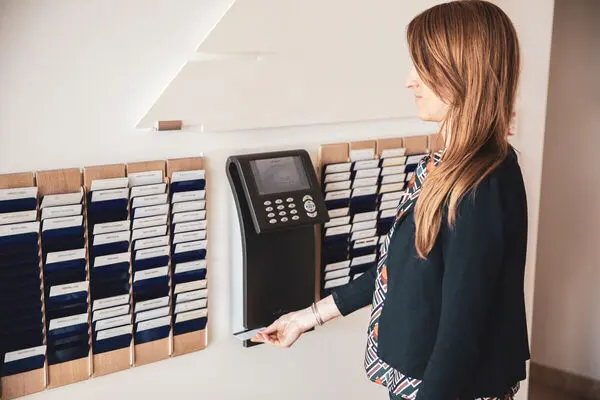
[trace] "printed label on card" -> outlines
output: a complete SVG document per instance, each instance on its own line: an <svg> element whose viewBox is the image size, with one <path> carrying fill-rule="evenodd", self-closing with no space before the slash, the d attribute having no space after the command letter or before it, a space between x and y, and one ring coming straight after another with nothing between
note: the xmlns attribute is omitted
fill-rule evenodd
<svg viewBox="0 0 600 400"><path fill-rule="evenodd" d="M380 174L380 168L372 168L374 169L370 169L360 170L356 171L355 179L360 179L370 177L378 177Z"/></svg>
<svg viewBox="0 0 600 400"><path fill-rule="evenodd" d="M335 287L341 286L348 283L350 281L350 277L343 277L341 278L335 279L327 281L325 281L325 285L324 287L325 289L329 289Z"/></svg>
<svg viewBox="0 0 600 400"><path fill-rule="evenodd" d="M401 183L397 183L382 185L380 189L380 193L387 193L397 191L402 191L404 188L405 184L406 183L402 182Z"/></svg>
<svg viewBox="0 0 600 400"><path fill-rule="evenodd" d="M135 218L141 218L148 217L165 214L168 214L169 204L164 204L160 205L150 206L135 208Z"/></svg>
<svg viewBox="0 0 600 400"><path fill-rule="evenodd" d="M204 299L200 299L187 302L179 303L175 306L175 313L177 314L181 312L185 312L197 309L205 308L207 305L207 300L206 298Z"/></svg>
<svg viewBox="0 0 600 400"><path fill-rule="evenodd" d="M129 195L129 189L125 188L123 189L115 189L98 191L92 192L92 202L99 202L117 200L124 199L128 199Z"/></svg>
<svg viewBox="0 0 600 400"><path fill-rule="evenodd" d="M138 282L144 280L160 277L168 276L168 266L159 267L140 271L134 272L134 282Z"/></svg>
<svg viewBox="0 0 600 400"><path fill-rule="evenodd" d="M203 211L196 211L186 212L174 214L172 221L173 223L190 222L188 221L202 220L206 219L206 211L202 210Z"/></svg>
<svg viewBox="0 0 600 400"><path fill-rule="evenodd" d="M403 191L400 191L396 192L392 192L382 195L381 200L382 202L386 202L394 200L398 200L401 199L404 194L404 192Z"/></svg>
<svg viewBox="0 0 600 400"><path fill-rule="evenodd" d="M387 167L405 165L406 163L407 157L405 156L400 156L402 157L397 157L385 158L382 162L382 167Z"/></svg>
<svg viewBox="0 0 600 400"><path fill-rule="evenodd" d="M404 175L404 172L406 167L403 165L399 165L401 166L384 167L382 171L382 176L397 175Z"/></svg>
<svg viewBox="0 0 600 400"><path fill-rule="evenodd" d="M197 290L184 293L181 294L177 296L177 302L185 302L200 299L207 298L208 294L208 289L203 289L201 290Z"/></svg>
<svg viewBox="0 0 600 400"><path fill-rule="evenodd" d="M175 274L183 273L191 271L198 270L206 269L207 265L207 261L205 260L195 260L197 261L193 261L182 263L176 264L175 269Z"/></svg>
<svg viewBox="0 0 600 400"><path fill-rule="evenodd" d="M141 260L158 257L162 257L169 256L169 246L163 246L161 247L136 251L135 256L135 260Z"/></svg>
<svg viewBox="0 0 600 400"><path fill-rule="evenodd" d="M43 197L41 207L42 209L48 207L68 205L79 204L82 202L83 194L83 189L80 189L80 191L72 193L61 194L47 195Z"/></svg>
<svg viewBox="0 0 600 400"><path fill-rule="evenodd" d="M165 297L138 302L135 305L135 313L151 310L152 309L165 307L169 305L170 296L163 296Z"/></svg>
<svg viewBox="0 0 600 400"><path fill-rule="evenodd" d="M325 272L333 271L335 270L348 268L350 265L350 260L347 260L343 261L329 264L325 266Z"/></svg>
<svg viewBox="0 0 600 400"><path fill-rule="evenodd" d="M149 185L159 184L163 182L163 174L161 170L154 171L148 171L133 173L128 173L129 183L130 187L136 186Z"/></svg>
<svg viewBox="0 0 600 400"><path fill-rule="evenodd" d="M87 292L89 281L81 281L83 282L72 283L60 285L51 286L49 296L52 297L66 295L79 292Z"/></svg>
<svg viewBox="0 0 600 400"><path fill-rule="evenodd" d="M175 233L180 233L198 230L205 230L207 226L207 221L205 220L201 220L203 221L196 221L180 223L175 224L174 234Z"/></svg>
<svg viewBox="0 0 600 400"><path fill-rule="evenodd" d="M342 181L346 181L350 180L351 176L351 172L342 172L344 173L340 173L326 174L325 179L325 183L336 182Z"/></svg>
<svg viewBox="0 0 600 400"><path fill-rule="evenodd" d="M47 254L46 264L50 264L80 259L85 259L86 255L86 248L71 250L49 253Z"/></svg>
<svg viewBox="0 0 600 400"><path fill-rule="evenodd" d="M167 231L167 225L151 227L148 228L134 229L132 233L132 240L142 239L147 238L158 236L162 236L166 235Z"/></svg>
<svg viewBox="0 0 600 400"><path fill-rule="evenodd" d="M96 340L100 341L119 336L127 335L132 333L132 324L127 324L129 325L122 326L115 328L103 330L97 333Z"/></svg>
<svg viewBox="0 0 600 400"><path fill-rule="evenodd" d="M406 148L392 148L388 149L384 149L381 154L381 158L397 157L404 156L406 152Z"/></svg>
<svg viewBox="0 0 600 400"><path fill-rule="evenodd" d="M198 191L193 191L181 192L173 193L172 198L172 203L176 203L183 202L199 200L205 200L206 192L205 190L196 190Z"/></svg>
<svg viewBox="0 0 600 400"><path fill-rule="evenodd" d="M366 149L355 149L350 151L350 160L352 161L369 160L374 158L375 156L375 148L368 148Z"/></svg>
<svg viewBox="0 0 600 400"><path fill-rule="evenodd" d="M23 188L18 188L4 189L0 190L0 201L5 201L22 199L29 198L37 198L38 188L36 187L25 187Z"/></svg>
<svg viewBox="0 0 600 400"><path fill-rule="evenodd" d="M34 347L26 349L9 352L6 353L4 357L4 364L32 357L40 356L45 355L46 351L46 345L42 345L40 346Z"/></svg>
<svg viewBox="0 0 600 400"><path fill-rule="evenodd" d="M54 218L45 220L42 225L42 230L44 231L51 230L68 228L73 227L82 226L83 222L83 218L82 214L77 216L58 218Z"/></svg>
<svg viewBox="0 0 600 400"><path fill-rule="evenodd" d="M354 170L369 169L371 169L379 167L379 159L371 159L373 160L368 160L358 161L354 163Z"/></svg>
<svg viewBox="0 0 600 400"><path fill-rule="evenodd" d="M135 245L135 250L141 250L156 247L163 246L167 246L169 243L169 235L157 237L153 238L136 240Z"/></svg>
<svg viewBox="0 0 600 400"><path fill-rule="evenodd" d="M126 176L121 178L113 178L109 179L93 180L91 184L90 190L93 191L114 189L127 188L129 184L129 180Z"/></svg>
<svg viewBox="0 0 600 400"><path fill-rule="evenodd" d="M134 198L132 204L132 208L136 208L150 206L158 205L167 203L167 193L163 194L154 195L146 196L141 196Z"/></svg>
<svg viewBox="0 0 600 400"><path fill-rule="evenodd" d="M329 280L347 276L350 274L350 268L345 268L347 269L341 269L325 273L325 280Z"/></svg>
<svg viewBox="0 0 600 400"><path fill-rule="evenodd" d="M88 324L88 314L86 313L75 315L51 320L49 326L49 330L54 330L76 325L84 324Z"/></svg>
<svg viewBox="0 0 600 400"><path fill-rule="evenodd" d="M376 235L376 229L369 229L367 230L357 231L352 234L352 236L351 240L354 241L374 236Z"/></svg>
<svg viewBox="0 0 600 400"><path fill-rule="evenodd" d="M133 198L141 196L149 196L153 195L162 194L166 192L166 183L160 183L158 184L142 186L136 186L131 188L130 197Z"/></svg>
<svg viewBox="0 0 600 400"><path fill-rule="evenodd" d="M355 249L368 247L375 246L378 244L379 238L377 237L372 237L370 238L363 239L357 240L355 241L353 247Z"/></svg>
<svg viewBox="0 0 600 400"><path fill-rule="evenodd" d="M348 181L343 181L330 183L326 184L325 192L337 191L342 190L346 190L350 188L352 183L349 179Z"/></svg>
<svg viewBox="0 0 600 400"><path fill-rule="evenodd" d="M175 234L173 241L173 244L175 244L192 241L202 240L206 239L206 231L202 230L204 231L196 231L184 233Z"/></svg>
<svg viewBox="0 0 600 400"><path fill-rule="evenodd" d="M331 174L343 172L349 172L351 169L352 163L349 162L345 163L330 164L326 166L325 171L326 174Z"/></svg>
<svg viewBox="0 0 600 400"><path fill-rule="evenodd" d="M325 224L325 228L333 227L342 225L346 225L350 223L350 216L345 216L347 217L342 217L330 219L330 221Z"/></svg>
<svg viewBox="0 0 600 400"><path fill-rule="evenodd" d="M384 185L394 183L405 182L406 175L404 174L395 174L391 175L388 175L383 177L381 182L383 186Z"/></svg>
<svg viewBox="0 0 600 400"><path fill-rule="evenodd" d="M372 186L374 187L363 187L354 189L352 193L352 197L366 196L373 195L377 193L377 186Z"/></svg>
<svg viewBox="0 0 600 400"><path fill-rule="evenodd" d="M95 322L95 321L120 316L124 314L129 314L129 304L125 304L127 305L123 305L111 308L101 310L93 312L93 317L92 321Z"/></svg>
<svg viewBox="0 0 600 400"><path fill-rule="evenodd" d="M349 234L351 229L351 225L344 225L346 226L342 226L331 228L327 228L326 231L326 237L339 235L348 234Z"/></svg>
<svg viewBox="0 0 600 400"><path fill-rule="evenodd" d="M337 200L341 199L345 199L350 197L352 191L350 190L343 190L341 191L329 192L326 194L325 201Z"/></svg>
<svg viewBox="0 0 600 400"><path fill-rule="evenodd" d="M371 221L366 221L354 223L352 226L352 232L375 228L377 220L369 220Z"/></svg>
<svg viewBox="0 0 600 400"><path fill-rule="evenodd" d="M396 209L399 204L400 200L398 198L397 200L393 200L382 202L381 201L379 209L382 210L392 209Z"/></svg>
<svg viewBox="0 0 600 400"><path fill-rule="evenodd" d="M16 235L20 235L30 233L35 233L39 232L39 222L37 221L35 222L31 222L19 224L0 226L0 237Z"/></svg>
<svg viewBox="0 0 600 400"><path fill-rule="evenodd" d="M205 240L202 240L198 241L190 242L178 244L175 247L175 253L177 254L187 252L202 250L207 248L207 241Z"/></svg>
<svg viewBox="0 0 600 400"><path fill-rule="evenodd" d="M176 284L174 293L176 294L199 289L203 289L207 287L207 281L205 280L197 280L199 281L195 281L189 282Z"/></svg>
<svg viewBox="0 0 600 400"><path fill-rule="evenodd" d="M163 326L167 326L170 325L171 319L170 315L167 315L167 316L159 318L152 320L142 322L138 324L137 325L137 331L139 332L156 328Z"/></svg>
<svg viewBox="0 0 600 400"><path fill-rule="evenodd" d="M205 179L205 170L189 170L185 171L181 171L173 172L171 180L174 183L184 181L196 180L200 180Z"/></svg>
<svg viewBox="0 0 600 400"><path fill-rule="evenodd" d="M93 268L123 263L129 263L131 256L129 252L121 253L95 257Z"/></svg>
<svg viewBox="0 0 600 400"><path fill-rule="evenodd" d="M356 257L352 260L351 265L352 266L356 266L375 262L376 260L377 255L375 254L371 254L363 256L357 257Z"/></svg>
<svg viewBox="0 0 600 400"><path fill-rule="evenodd" d="M353 223L363 222L365 221L376 220L377 218L377 211L374 211L370 212L356 213L353 218Z"/></svg>
<svg viewBox="0 0 600 400"><path fill-rule="evenodd" d="M147 311L138 313L136 314L135 319L136 323L153 319L169 315L170 309L169 307L162 307L164 308L160 308Z"/></svg>
<svg viewBox="0 0 600 400"><path fill-rule="evenodd" d="M395 218L397 213L396 209L394 207L393 209L389 209L382 211L380 217L381 219L390 218Z"/></svg>
<svg viewBox="0 0 600 400"><path fill-rule="evenodd" d="M354 188L372 186L376 186L378 182L378 176L373 176L375 177L371 177L359 179L355 179L352 186Z"/></svg>
<svg viewBox="0 0 600 400"><path fill-rule="evenodd" d="M8 213L0 214L0 225L12 224L29 222L36 221L37 217L37 213L36 209L31 211L27 211Z"/></svg>
<svg viewBox="0 0 600 400"><path fill-rule="evenodd" d="M97 246L105 244L120 242L129 242L131 234L129 231L123 231L119 232L111 233L108 234L94 235L93 242L93 246Z"/></svg>
<svg viewBox="0 0 600 400"><path fill-rule="evenodd" d="M208 310L205 307L204 309L200 309L186 312L182 313L176 315L176 323L181 323L190 320L202 318L207 317Z"/></svg>
<svg viewBox="0 0 600 400"><path fill-rule="evenodd" d="M93 301L93 311L112 307L124 304L129 302L129 294L122 295L116 296Z"/></svg>
<svg viewBox="0 0 600 400"><path fill-rule="evenodd" d="M94 225L93 234L95 235L106 234L116 232L125 231L129 231L130 221L128 220L121 221L104 223L101 223Z"/></svg>
<svg viewBox="0 0 600 400"><path fill-rule="evenodd" d="M194 201L175 203L172 208L172 214L191 211L204 210L206 206L206 200L198 200Z"/></svg>
<svg viewBox="0 0 600 400"><path fill-rule="evenodd" d="M139 229L158 226L167 224L167 220L168 216L167 214L160 215L151 217L139 218L135 218L133 222L133 229Z"/></svg>
<svg viewBox="0 0 600 400"><path fill-rule="evenodd" d="M43 220L51 218L58 218L78 215L82 215L82 204L78 204L74 205L62 206L49 207L42 209L42 214L41 219Z"/></svg>
<svg viewBox="0 0 600 400"><path fill-rule="evenodd" d="M350 208L347 207L343 208L328 210L328 214L331 219L340 217L347 216L349 213L349 209Z"/></svg>

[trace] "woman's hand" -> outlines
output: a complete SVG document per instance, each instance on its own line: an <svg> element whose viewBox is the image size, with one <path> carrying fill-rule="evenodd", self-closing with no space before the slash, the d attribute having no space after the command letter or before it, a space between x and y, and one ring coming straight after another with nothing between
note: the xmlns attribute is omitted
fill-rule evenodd
<svg viewBox="0 0 600 400"><path fill-rule="evenodd" d="M317 325L317 321L315 316L310 308L298 311L292 312L282 316L268 327L258 332L256 336L250 340L259 343L267 343L279 347L288 348L292 346L302 334L311 329Z"/></svg>

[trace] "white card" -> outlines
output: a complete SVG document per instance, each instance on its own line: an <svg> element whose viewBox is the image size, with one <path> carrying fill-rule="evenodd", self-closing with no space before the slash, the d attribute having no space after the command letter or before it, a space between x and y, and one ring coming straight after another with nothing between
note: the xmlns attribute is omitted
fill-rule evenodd
<svg viewBox="0 0 600 400"><path fill-rule="evenodd" d="M375 148L368 148L366 149L358 149L350 150L350 160L352 161L369 160L374 158L375 156Z"/></svg>
<svg viewBox="0 0 600 400"><path fill-rule="evenodd" d="M337 226L346 225L350 223L350 216L345 216L347 217L342 217L330 219L330 221L325 224L325 228L335 227Z"/></svg>
<svg viewBox="0 0 600 400"><path fill-rule="evenodd" d="M101 223L94 225L93 234L95 235L106 234L116 232L125 231L129 231L130 221L128 220L124 220L122 221Z"/></svg>
<svg viewBox="0 0 600 400"><path fill-rule="evenodd" d="M137 324L137 332L139 332L156 328L163 326L165 326L170 325L171 319L171 317L172 316L168 315L163 317L152 320L142 322Z"/></svg>
<svg viewBox="0 0 600 400"><path fill-rule="evenodd" d="M192 241L202 240L206 239L206 232L207 231L203 230L201 231L197 231L182 233L175 234L173 241L173 244L175 244Z"/></svg>
<svg viewBox="0 0 600 400"><path fill-rule="evenodd" d="M200 180L205 179L205 170L189 170L185 171L181 171L173 172L171 180L172 183L181 182L181 181Z"/></svg>
<svg viewBox="0 0 600 400"><path fill-rule="evenodd" d="M193 261L176 264L174 272L176 274L183 273L196 270L206 269L207 267L207 261L205 260L197 260Z"/></svg>
<svg viewBox="0 0 600 400"><path fill-rule="evenodd" d="M53 297L58 296L70 294L79 292L88 291L88 287L89 283L88 281L81 281L83 282L72 283L52 286L50 289L49 297Z"/></svg>
<svg viewBox="0 0 600 400"><path fill-rule="evenodd" d="M71 250L49 253L47 255L46 264L50 264L80 259L85 259L86 255L86 248Z"/></svg>
<svg viewBox="0 0 600 400"><path fill-rule="evenodd" d="M349 212L349 208L347 207L343 208L340 208L336 209L328 210L328 214L330 218L336 218L340 217L347 216Z"/></svg>
<svg viewBox="0 0 600 400"><path fill-rule="evenodd" d="M203 309L195 310L182 313L176 315L176 323L179 323L184 322L190 320L202 318L207 317L207 312L209 311L205 308Z"/></svg>
<svg viewBox="0 0 600 400"><path fill-rule="evenodd" d="M333 280L325 281L325 286L323 288L328 289L344 285L345 284L349 283L350 279L351 278L347 276L347 277L338 278Z"/></svg>
<svg viewBox="0 0 600 400"><path fill-rule="evenodd" d="M406 167L403 165L400 165L396 166L384 167L381 174L382 176L397 175L404 175L405 169Z"/></svg>
<svg viewBox="0 0 600 400"><path fill-rule="evenodd" d="M352 190L341 190L343 191L328 192L325 197L325 201L337 200L341 199L345 199L350 197Z"/></svg>
<svg viewBox="0 0 600 400"><path fill-rule="evenodd" d="M361 231L374 228L376 227L377 220L375 219L373 220L366 221L354 223L352 226L352 232Z"/></svg>
<svg viewBox="0 0 600 400"><path fill-rule="evenodd" d="M352 197L367 196L377 194L377 186L374 186L370 187L363 187L354 189L352 193Z"/></svg>
<svg viewBox="0 0 600 400"><path fill-rule="evenodd" d="M105 309L93 312L93 317L92 321L94 322L99 320L111 318L119 316L126 314L129 314L130 306L129 304L119 306Z"/></svg>
<svg viewBox="0 0 600 400"><path fill-rule="evenodd" d="M148 217L165 214L168 214L169 208L169 204L163 204L159 205L149 206L144 207L140 207L135 209L135 219L140 218Z"/></svg>
<svg viewBox="0 0 600 400"><path fill-rule="evenodd" d="M173 223L189 222L190 221L202 220L206 219L206 213L205 209L200 211L193 211L174 214L172 220Z"/></svg>
<svg viewBox="0 0 600 400"><path fill-rule="evenodd" d="M96 340L100 341L114 337L130 334L132 334L132 323L127 325L109 329L102 330L97 332Z"/></svg>
<svg viewBox="0 0 600 400"><path fill-rule="evenodd" d="M135 320L136 324L144 321L150 320L161 317L168 316L170 311L170 307L163 307L161 308L155 309L138 313L136 313Z"/></svg>
<svg viewBox="0 0 600 400"><path fill-rule="evenodd" d="M129 180L126 176L121 178L113 178L109 179L93 180L91 184L90 191L108 190L113 189L128 188Z"/></svg>
<svg viewBox="0 0 600 400"><path fill-rule="evenodd" d="M46 345L39 346L10 352L7 352L4 357L4 364L36 356L45 355L46 351Z"/></svg>
<svg viewBox="0 0 600 400"><path fill-rule="evenodd" d="M326 265L324 269L325 272L328 272L336 270L348 268L350 265L350 260L346 260L344 261L328 264Z"/></svg>
<svg viewBox="0 0 600 400"><path fill-rule="evenodd" d="M175 247L175 253L177 254L187 252L200 250L208 248L207 247L207 240L201 240L199 241L189 242L177 244Z"/></svg>
<svg viewBox="0 0 600 400"><path fill-rule="evenodd" d="M160 247L148 249L137 251L135 253L135 259L136 261L153 258L158 257L162 257L169 256L169 245Z"/></svg>
<svg viewBox="0 0 600 400"><path fill-rule="evenodd" d="M163 182L163 174L161 170L157 170L153 171L148 171L133 173L128 173L129 183L129 187L148 185L152 185L159 184Z"/></svg>
<svg viewBox="0 0 600 400"><path fill-rule="evenodd" d="M138 282L144 280L168 276L168 266L159 267L140 271L134 272L134 282Z"/></svg>
<svg viewBox="0 0 600 400"><path fill-rule="evenodd" d="M383 186L384 185L388 184L401 182L405 182L406 175L404 174L394 174L392 175L388 175L383 177L381 182Z"/></svg>
<svg viewBox="0 0 600 400"><path fill-rule="evenodd" d="M326 273L325 276L324 280L328 281L329 280L336 279L342 277L348 276L350 273L350 268L345 268L347 269L341 269L329 272Z"/></svg>
<svg viewBox="0 0 600 400"><path fill-rule="evenodd" d="M74 205L61 206L47 207L42 209L42 215L41 217L42 221L46 219L53 218L59 218L78 215L82 215L82 204L76 204Z"/></svg>
<svg viewBox="0 0 600 400"><path fill-rule="evenodd" d="M372 177L365 178L359 179L355 179L352 186L354 188L366 187L375 186L378 184L378 179L377 175Z"/></svg>
<svg viewBox="0 0 600 400"><path fill-rule="evenodd" d="M402 191L404 188L405 184L406 183L403 182L399 183L395 183L383 185L380 188L380 193L386 193L398 191Z"/></svg>
<svg viewBox="0 0 600 400"><path fill-rule="evenodd" d="M376 260L377 254L371 254L363 256L352 258L351 266L356 266L375 262Z"/></svg>
<svg viewBox="0 0 600 400"><path fill-rule="evenodd" d="M197 290L184 293L181 294L177 296L177 303L181 302L185 302L200 299L207 298L208 294L208 289L200 289L202 290Z"/></svg>
<svg viewBox="0 0 600 400"><path fill-rule="evenodd" d="M325 191L326 192L345 190L350 189L352 184L352 181L348 180L346 181L342 181L330 183L326 184Z"/></svg>
<svg viewBox="0 0 600 400"><path fill-rule="evenodd" d="M141 239L136 241L134 250L141 250L156 247L168 246L169 242L169 234L164 236L154 237L155 238Z"/></svg>
<svg viewBox="0 0 600 400"><path fill-rule="evenodd" d="M144 301L137 302L135 305L135 313L147 311L152 309L165 307L169 305L170 297L168 296L158 298Z"/></svg>
<svg viewBox="0 0 600 400"><path fill-rule="evenodd" d="M132 204L132 208L135 208L151 206L163 204L167 204L167 196L169 196L165 193L163 194L154 195L146 196L140 196L133 199Z"/></svg>
<svg viewBox="0 0 600 400"><path fill-rule="evenodd" d="M398 207L400 200L398 199L394 200L393 200L382 202L380 204L379 210L395 209Z"/></svg>
<svg viewBox="0 0 600 400"><path fill-rule="evenodd" d="M356 240L368 238L376 235L376 229L367 229L369 230L354 231L352 235L351 241L356 241Z"/></svg>
<svg viewBox="0 0 600 400"><path fill-rule="evenodd" d="M0 237L8 236L25 234L30 233L35 233L39 232L39 222L38 221L34 222L30 222L18 224L10 225L0 226Z"/></svg>
<svg viewBox="0 0 600 400"><path fill-rule="evenodd" d="M409 164L416 164L420 162L426 155L427 154L418 154L414 155L408 156L406 163Z"/></svg>
<svg viewBox="0 0 600 400"><path fill-rule="evenodd" d="M166 225L168 216L167 214L162 214L164 215L160 215L149 217L139 218L135 218L133 222L133 229L139 229L158 226L161 225Z"/></svg>
<svg viewBox="0 0 600 400"><path fill-rule="evenodd" d="M120 242L130 241L131 233L128 231L120 231L122 232L107 233L109 234L94 235L93 242L93 246L97 246L105 244Z"/></svg>
<svg viewBox="0 0 600 400"><path fill-rule="evenodd" d="M112 307L124 304L129 302L129 294L123 294L125 295L120 295L102 299L96 300L93 303L93 311Z"/></svg>
<svg viewBox="0 0 600 400"><path fill-rule="evenodd" d="M370 159L368 160L358 161L354 163L354 170L369 169L377 168L379 165L379 159Z"/></svg>
<svg viewBox="0 0 600 400"><path fill-rule="evenodd" d="M365 221L376 220L377 218L377 211L370 211L372 212L368 212L358 213L353 216L353 223L363 222Z"/></svg>
<svg viewBox="0 0 600 400"><path fill-rule="evenodd" d="M0 201L5 201L22 199L31 198L37 198L38 188L36 187L25 187L21 188L0 189Z"/></svg>
<svg viewBox="0 0 600 400"><path fill-rule="evenodd" d="M167 231L167 225L161 225L163 226L158 226L138 229L134 229L132 233L132 240L142 239L166 235Z"/></svg>
<svg viewBox="0 0 600 400"><path fill-rule="evenodd" d="M123 253L114 254L108 255L95 257L93 268L99 267L121 263L130 263L131 255L128 251Z"/></svg>
<svg viewBox="0 0 600 400"><path fill-rule="evenodd" d="M167 187L166 183L161 183L157 184L142 186L138 186L132 187L130 193L130 197L133 198L140 196L149 196L153 195L162 194L166 192L166 187Z"/></svg>
<svg viewBox="0 0 600 400"><path fill-rule="evenodd" d="M173 193L172 198L172 203L176 203L183 202L199 200L205 200L206 192L205 190L198 190L194 191L181 192Z"/></svg>
<svg viewBox="0 0 600 400"><path fill-rule="evenodd" d="M343 181L347 181L351 179L351 173L349 172L343 172L339 173L327 174L325 176L325 183L336 182Z"/></svg>
<svg viewBox="0 0 600 400"><path fill-rule="evenodd" d="M348 162L344 163L330 164L325 167L325 174L331 174L343 172L347 172L351 170L352 163L351 162Z"/></svg>
<svg viewBox="0 0 600 400"><path fill-rule="evenodd" d="M129 199L129 189L125 188L120 189L115 189L96 191L92 192L92 202L99 202L116 200L123 199Z"/></svg>
<svg viewBox="0 0 600 400"><path fill-rule="evenodd" d="M373 246L377 246L379 239L380 238L376 236L374 237L357 240L354 243L353 248L355 249Z"/></svg>
<svg viewBox="0 0 600 400"><path fill-rule="evenodd" d="M176 284L174 292L176 294L199 289L205 289L207 286L207 281L205 280L197 280L199 281L195 281L189 282Z"/></svg>
<svg viewBox="0 0 600 400"><path fill-rule="evenodd" d="M204 220L200 221L195 221L180 223L175 224L174 233L180 233L199 230L206 230L207 226L207 220Z"/></svg>
<svg viewBox="0 0 600 400"><path fill-rule="evenodd" d="M48 207L68 205L79 204L82 202L83 194L83 188L81 188L80 191L73 193L47 195L43 197L41 205L41 209Z"/></svg>
<svg viewBox="0 0 600 400"><path fill-rule="evenodd" d="M388 167L401 165L405 165L406 163L407 157L405 156L400 156L398 157L392 157L383 159L382 163L382 167Z"/></svg>
<svg viewBox="0 0 600 400"><path fill-rule="evenodd" d="M207 305L207 300L205 297L204 299L200 299L186 302L178 302L175 307L175 314L177 314L183 312L192 311L190 310L205 308Z"/></svg>
<svg viewBox="0 0 600 400"><path fill-rule="evenodd" d="M88 314L86 313L80 314L51 320L49 326L49 330L53 330L75 325L86 324L88 323Z"/></svg>
<svg viewBox="0 0 600 400"><path fill-rule="evenodd" d="M380 215L380 218L384 219L385 218L395 218L397 213L397 210L394 208L392 209L383 210Z"/></svg>
<svg viewBox="0 0 600 400"><path fill-rule="evenodd" d="M394 200L398 200L401 199L404 194L404 191L400 191L396 192L393 192L382 195L381 200L382 203Z"/></svg>
<svg viewBox="0 0 600 400"><path fill-rule="evenodd" d="M377 168L361 170L360 170L356 172L355 179L360 179L370 177L379 177L381 168Z"/></svg>
<svg viewBox="0 0 600 400"><path fill-rule="evenodd" d="M56 218L52 218L44 221L42 225L42 231L60 229L72 227L83 226L83 215L77 215L79 216Z"/></svg>
<svg viewBox="0 0 600 400"><path fill-rule="evenodd" d="M173 204L172 211L173 214L191 211L204 210L206 206L206 200L198 200L196 201L182 202Z"/></svg>
<svg viewBox="0 0 600 400"><path fill-rule="evenodd" d="M31 211L26 211L7 213L0 214L0 225L15 224L20 223L31 222L36 221L37 217L37 213L36 209Z"/></svg>
<svg viewBox="0 0 600 400"><path fill-rule="evenodd" d="M328 228L327 227L325 236L327 237L334 236L338 235L349 234L351 230L351 225L344 225L346 226L341 226L332 228Z"/></svg>
<svg viewBox="0 0 600 400"><path fill-rule="evenodd" d="M406 148L392 148L388 149L384 149L381 154L381 158L397 157L404 156L406 152Z"/></svg>

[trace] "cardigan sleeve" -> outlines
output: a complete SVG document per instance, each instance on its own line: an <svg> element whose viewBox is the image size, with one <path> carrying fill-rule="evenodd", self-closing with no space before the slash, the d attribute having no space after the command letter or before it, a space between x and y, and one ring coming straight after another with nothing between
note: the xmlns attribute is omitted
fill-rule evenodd
<svg viewBox="0 0 600 400"><path fill-rule="evenodd" d="M376 269L376 264L366 271L357 279L333 291L332 294L335 304L343 317L359 309L371 304L373 295L375 289Z"/></svg>
<svg viewBox="0 0 600 400"><path fill-rule="evenodd" d="M498 181L492 176L483 180L473 193L467 193L459 204L456 221L453 228L448 227L446 222L442 224L441 236L444 270L442 285L441 312L436 341L425 371L417 400L455 400L469 378L468 374L472 371L478 361L481 342L495 289L502 263L504 245L503 240L503 214Z"/></svg>

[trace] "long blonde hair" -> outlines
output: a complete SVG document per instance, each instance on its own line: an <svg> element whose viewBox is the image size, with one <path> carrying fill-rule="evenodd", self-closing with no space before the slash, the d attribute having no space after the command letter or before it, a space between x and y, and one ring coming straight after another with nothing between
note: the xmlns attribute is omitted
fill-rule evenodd
<svg viewBox="0 0 600 400"><path fill-rule="evenodd" d="M446 149L441 164L429 173L415 208L416 236L416 248L420 258L426 258L433 247L440 230L445 207L448 207L448 225L453 226L456 220L458 204L468 191L474 190L481 181L504 160L509 151L507 136L518 83L520 63L519 44L514 26L506 14L498 7L486 1L464 0L445 3L433 7L416 16L408 25L407 38L410 55L420 78L450 107L441 129L446 138Z"/></svg>

